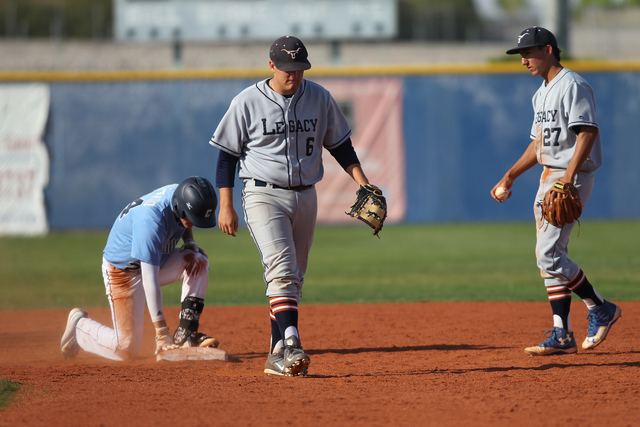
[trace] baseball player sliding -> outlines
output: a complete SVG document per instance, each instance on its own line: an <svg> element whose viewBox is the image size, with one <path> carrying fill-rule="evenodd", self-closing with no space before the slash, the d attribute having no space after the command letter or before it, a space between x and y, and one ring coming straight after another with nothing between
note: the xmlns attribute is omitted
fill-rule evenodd
<svg viewBox="0 0 640 427"><path fill-rule="evenodd" d="M71 310L61 342L61 351L64 358L75 358L80 348L109 359L121 361L137 356L141 349L145 302L156 330L156 352L182 347L217 347L219 341L198 331L199 319L203 310L208 281L209 264L207 254L195 243L192 227L210 228L215 226L215 212L218 202L215 190L209 181L200 177L191 177L178 184L166 185L129 203L116 219L109 235L103 254L102 269L105 287L112 315L113 328L107 327L88 317L88 313L78 307ZM175 282L182 279L182 309L180 313L180 322L172 338L165 318L160 287ZM183 242L182 247L176 248L181 238Z"/></svg>
<svg viewBox="0 0 640 427"><path fill-rule="evenodd" d="M533 75L543 77L543 82L533 97L534 118L531 133L531 142L521 157L507 172L491 191L491 196L500 203L509 198L514 180L537 163L544 166L534 206L534 212L537 224L537 238L536 249L537 263L546 287L553 315L554 325L551 336L537 346L525 348L526 353L535 356L577 353L577 347L570 321L570 311L572 292L581 298L589 310L587 336L582 344L582 349L592 349L604 341L611 327L621 315L620 307L603 299L596 291L581 268L568 257L568 242L575 222L592 191L594 183L594 172L602 163L602 150L593 90L585 79L560 64L560 53L555 36L544 28L532 27L524 30L518 37L518 45L506 53L522 55L522 63ZM561 203L570 199L580 203L577 208L563 208Z"/></svg>
<svg viewBox="0 0 640 427"><path fill-rule="evenodd" d="M238 216L233 206L233 188L236 167L243 183L242 204L246 223L261 256L270 308L271 342L264 372L269 375L288 376L307 375L310 359L303 349L298 328L298 311L309 254L313 240L317 211L317 198L315 184L323 178L322 149L326 148L357 184L363 188L369 185L350 139L351 131L346 119L330 93L320 85L304 79L304 71L311 67L306 47L300 39L289 35L278 39L271 45L269 67L274 76L249 87L235 97L211 138L210 144L220 149L216 175L216 184L220 192L219 228L228 235L235 236L238 229Z"/></svg>

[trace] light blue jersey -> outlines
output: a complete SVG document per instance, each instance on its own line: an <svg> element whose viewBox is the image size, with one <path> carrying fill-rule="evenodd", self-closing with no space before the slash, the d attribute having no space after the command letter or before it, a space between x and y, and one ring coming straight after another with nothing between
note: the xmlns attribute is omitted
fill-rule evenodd
<svg viewBox="0 0 640 427"><path fill-rule="evenodd" d="M122 269L138 265L142 262L157 266L162 266L173 251L182 237L186 229L173 213L171 199L178 184L172 184L160 188L132 202L123 210L115 221L108 238L103 254L104 258L113 266Z"/></svg>

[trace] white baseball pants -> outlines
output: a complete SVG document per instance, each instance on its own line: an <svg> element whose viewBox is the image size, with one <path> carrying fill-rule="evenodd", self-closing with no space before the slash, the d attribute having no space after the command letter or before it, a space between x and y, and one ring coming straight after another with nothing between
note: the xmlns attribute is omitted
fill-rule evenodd
<svg viewBox="0 0 640 427"><path fill-rule="evenodd" d="M113 328L101 324L91 318L81 318L77 325L76 332L77 342L83 350L96 354L109 359L120 361L135 357L139 354L142 342L145 304L145 296L140 269L124 270L116 268L103 258L102 269L106 293L108 297L112 315ZM182 291L181 302L188 296L193 296L204 299L207 290L209 265L206 257L200 253L189 250L181 252L176 248L165 264L160 268L158 280L161 287L182 279ZM197 263L206 266L203 271L191 271L194 264L194 257L199 258Z"/></svg>

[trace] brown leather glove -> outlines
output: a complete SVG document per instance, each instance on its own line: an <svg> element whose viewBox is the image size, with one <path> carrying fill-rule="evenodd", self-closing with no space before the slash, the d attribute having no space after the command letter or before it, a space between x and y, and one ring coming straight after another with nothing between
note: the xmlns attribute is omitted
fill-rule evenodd
<svg viewBox="0 0 640 427"><path fill-rule="evenodd" d="M542 207L542 212L545 219L551 224L555 226L561 227L566 224L571 223L580 217L583 208L578 191L573 184L558 181L547 191Z"/></svg>

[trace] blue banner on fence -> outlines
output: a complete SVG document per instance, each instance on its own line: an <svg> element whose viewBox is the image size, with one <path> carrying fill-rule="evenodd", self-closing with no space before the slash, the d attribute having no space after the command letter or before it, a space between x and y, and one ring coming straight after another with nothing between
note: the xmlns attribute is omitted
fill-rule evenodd
<svg viewBox="0 0 640 427"><path fill-rule="evenodd" d="M164 184L177 182L191 175L202 175L215 182L217 151L207 143L234 96L255 81L251 79L197 80L101 81L80 83L50 82L51 95L50 112L45 137L51 161L50 183L45 192L49 223L52 229L109 228L120 210L134 198ZM506 203L498 204L488 195L491 188L520 156L528 144L532 116L531 97L541 82L525 73L521 74L420 75L400 77L405 168L390 172L402 175L405 185L406 205L401 222L491 221L531 219L540 168L530 170L516 181L513 197ZM634 124L640 114L640 73L634 72L582 73L592 84L596 97L605 158L604 166L596 172L596 186L584 216L594 218L637 218L640 214L640 170L635 163L640 156L640 149ZM353 83L368 86L388 83L388 77L351 77ZM376 164L375 168L398 168L392 165ZM240 211L239 194L234 199Z"/></svg>

